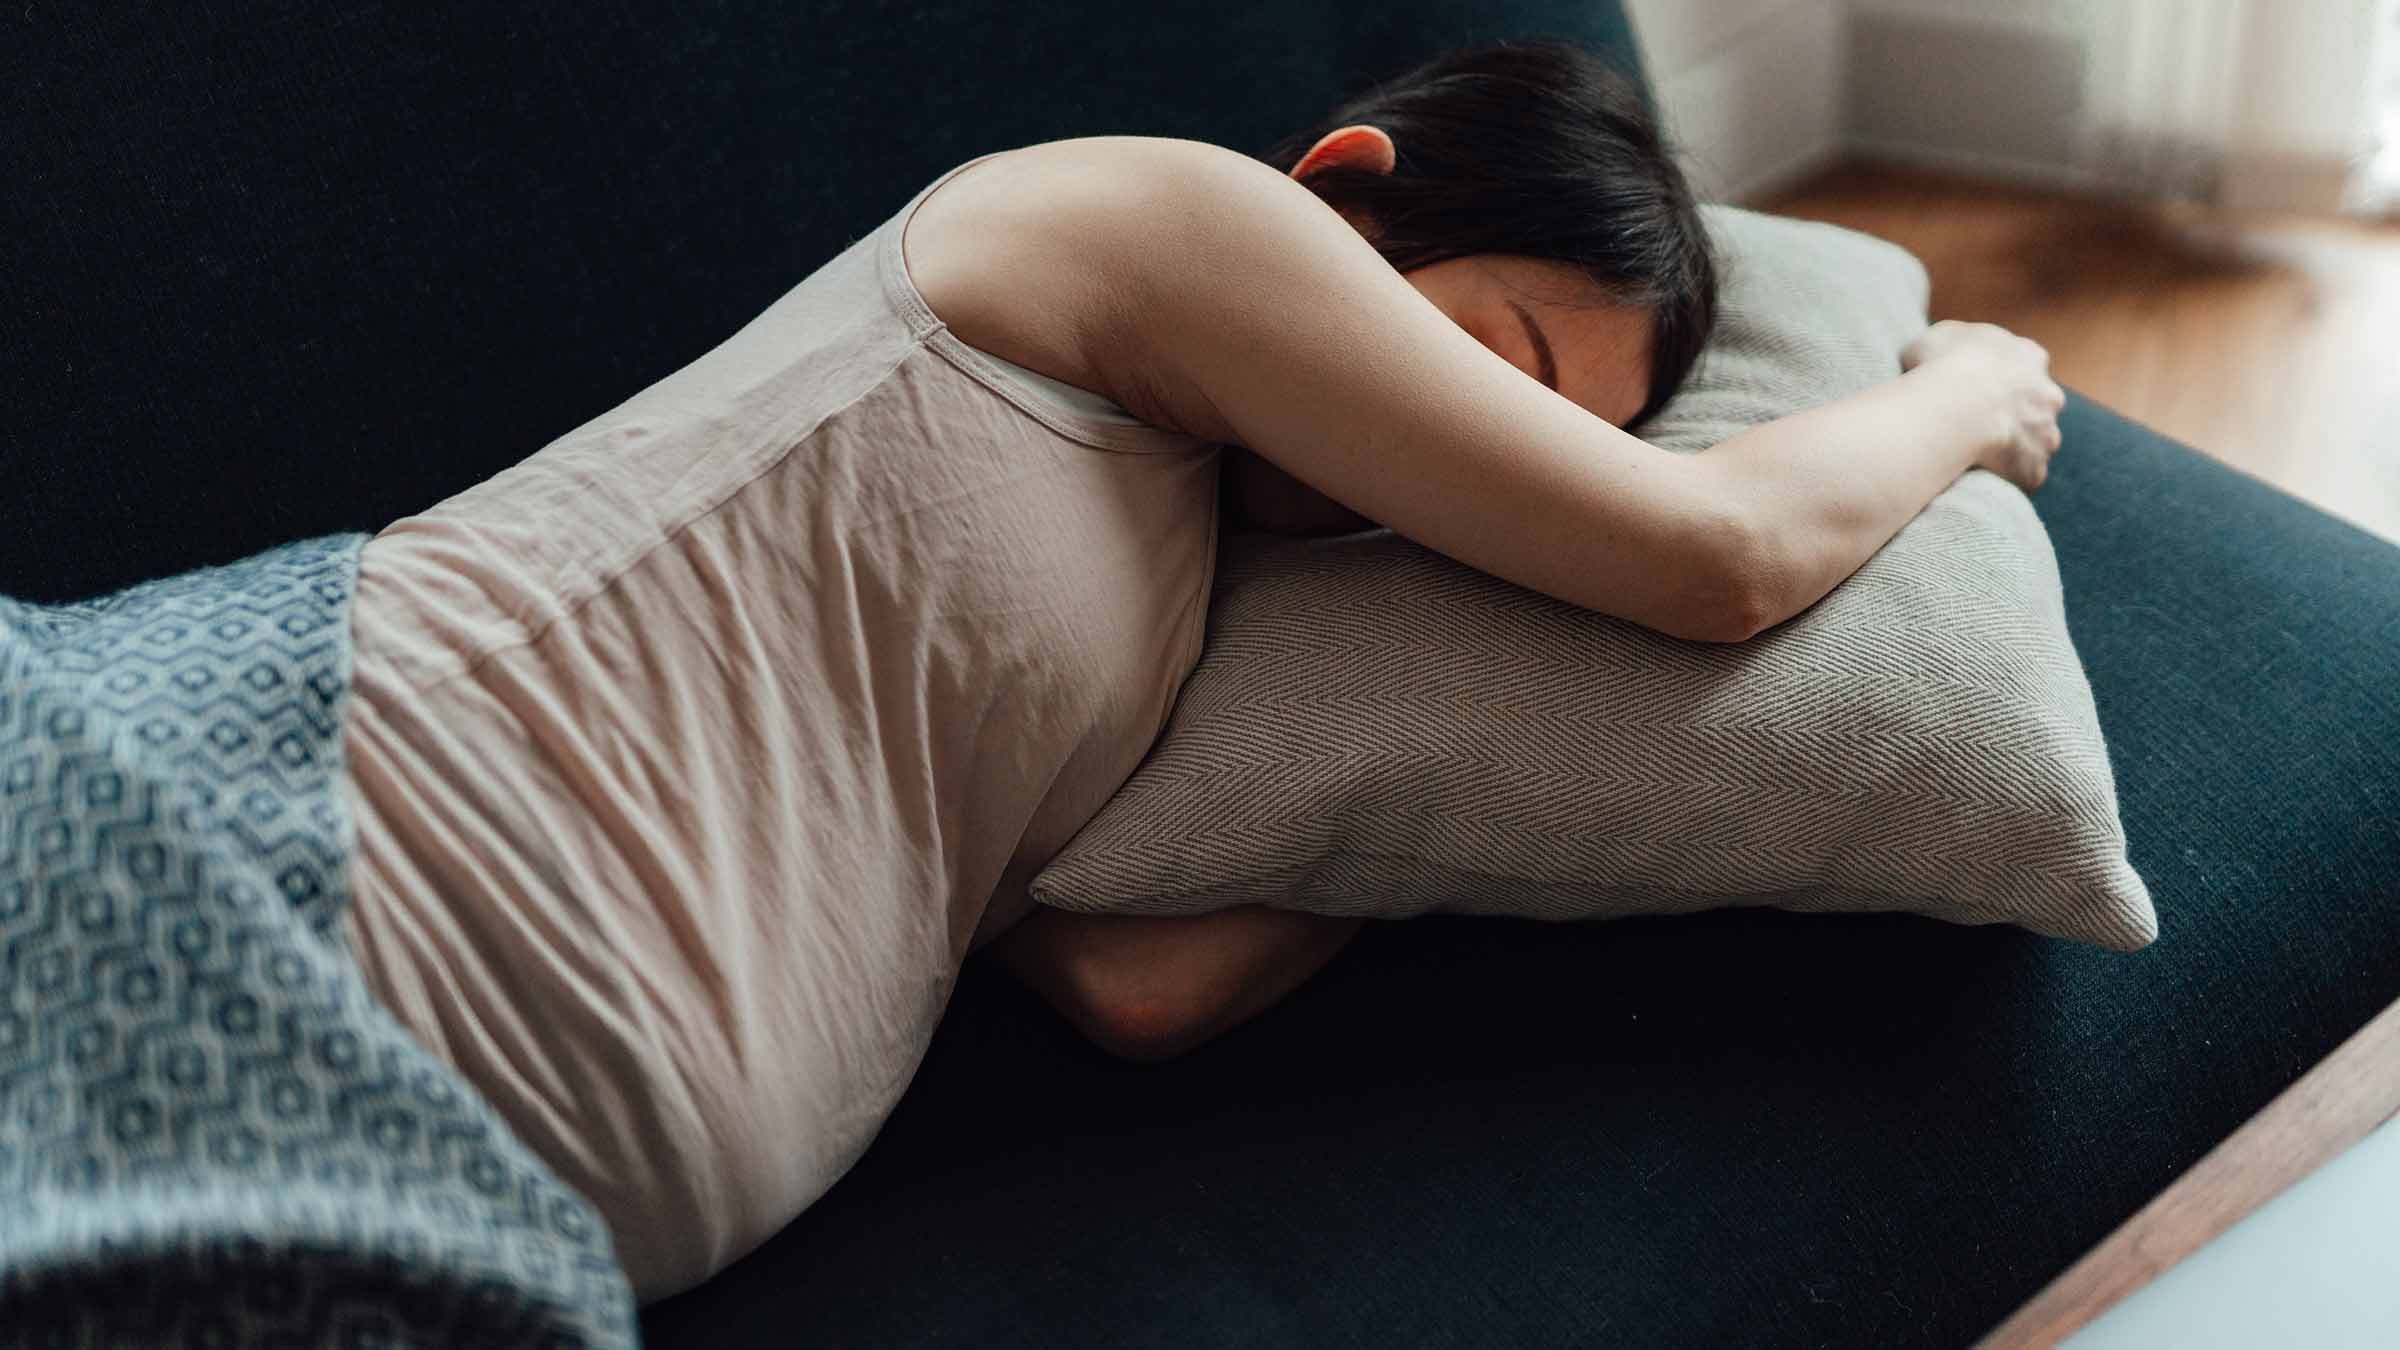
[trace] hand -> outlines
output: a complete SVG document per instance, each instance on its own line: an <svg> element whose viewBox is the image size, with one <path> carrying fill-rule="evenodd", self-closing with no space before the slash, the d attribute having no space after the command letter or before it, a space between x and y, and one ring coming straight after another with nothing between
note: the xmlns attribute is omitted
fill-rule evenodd
<svg viewBox="0 0 2400 1350"><path fill-rule="evenodd" d="M2064 392L2049 376L2049 355L2042 346L1995 325L1945 320L1931 326L1902 353L1903 371L1935 365L1958 371L1992 411L1995 429L1976 466L1999 474L2029 493L2046 479L2048 463L2061 444L2057 416L2064 404Z"/></svg>

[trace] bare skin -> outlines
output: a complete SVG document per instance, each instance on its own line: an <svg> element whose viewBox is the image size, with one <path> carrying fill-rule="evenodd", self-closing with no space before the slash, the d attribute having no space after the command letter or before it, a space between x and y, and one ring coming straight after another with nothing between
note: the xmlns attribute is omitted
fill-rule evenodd
<svg viewBox="0 0 2400 1350"><path fill-rule="evenodd" d="M1868 392L1748 431L1699 456L1669 456L1622 433L1649 381L1648 318L1540 259L1485 255L1395 275L1351 221L1252 160L1194 142L1103 136L1011 150L959 175L923 203L903 239L910 274L934 311L965 342L1115 401L1147 421L1225 444L1234 507L1246 524L1311 534L1386 525L1493 575L1690 640L1738 642L1815 603L1969 467L1986 467L2032 491L2057 447L2058 391L2041 348L1989 325L1937 324L1901 361L1905 374ZM1176 1056L1271 1006L1340 951L1362 922L1247 905L1196 918L1089 916L1039 908L993 943L991 953L1104 1049L1141 1062ZM1291 177L1340 161L1389 173L1395 148L1377 127L1345 127L1322 139Z"/></svg>
<svg viewBox="0 0 2400 1350"><path fill-rule="evenodd" d="M1346 947L1365 921L1247 904L1192 918L1086 915L1039 907L995 942L992 955L1088 1038L1122 1059L1149 1064L1178 1056L1267 1009L1303 983ZM1648 396L1650 315L1599 292L1571 269L1540 259L1484 254L1449 260L1408 273L1408 280L1451 320L1519 369L1617 426L1630 420ZM1222 461L1229 529L1250 528L1307 536L1372 529L1375 522L1302 482L1260 455L1230 444ZM1292 171L1296 181L1336 162L1391 172L1396 147L1381 129L1360 126L1341 129L1322 140Z"/></svg>
<svg viewBox="0 0 2400 1350"><path fill-rule="evenodd" d="M1892 381L1817 409L1747 429L1700 455L1673 455L1607 421L1607 392L1570 382L1625 378L1631 363L1602 351L1561 361L1563 392L1549 389L1469 329L1484 314L1454 317L1417 280L1396 273L1351 224L1290 178L1226 148L1169 138L1097 137L1025 146L977 163L922 201L902 246L926 302L964 341L1113 400L1146 421L1247 450L1342 506L1487 574L1684 639L1737 643L1806 609L1852 573L1968 467L1989 467L2030 490L2055 441L2059 393L2040 347L1983 325L1928 346L1929 357Z"/></svg>
<svg viewBox="0 0 2400 1350"><path fill-rule="evenodd" d="M954 176L919 206L902 243L915 282L936 314L965 342L1111 399L1145 421L1255 453L1324 496L1481 571L1681 636L1730 642L1755 630L1769 597L1767 560L1754 555L1746 502L1689 457L1671 456L1637 441L1495 352L1388 265L1349 223L1288 177L1222 147L1159 138L1107 137L1020 147Z"/></svg>
<svg viewBox="0 0 2400 1350"><path fill-rule="evenodd" d="M1614 425L1624 426L1643 406L1650 376L1650 317L1646 309L1617 302L1569 267L1548 260L1502 255L1478 255L1448 260L1406 274L1407 281L1455 323L1523 372L1548 382L1564 396ZM1223 463L1233 515L1227 528L1254 528L1289 534L1330 534L1370 528L1376 523L1291 476L1267 459L1236 446ZM1396 146L1381 129L1363 125L1339 129L1322 139L1291 171L1296 181L1336 164L1390 173L1396 162ZM1372 223L1345 215L1352 226L1367 235Z"/></svg>

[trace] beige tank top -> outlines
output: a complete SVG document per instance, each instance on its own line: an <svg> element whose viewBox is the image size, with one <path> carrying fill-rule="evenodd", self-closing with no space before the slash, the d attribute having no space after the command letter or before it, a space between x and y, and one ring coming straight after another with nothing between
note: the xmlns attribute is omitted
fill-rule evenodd
<svg viewBox="0 0 2400 1350"><path fill-rule="evenodd" d="M1215 555L1218 446L1160 428L964 345L925 305L902 263L903 225L935 187L987 155L952 168L713 351L492 479L387 528L365 545L358 577L347 784L358 832L350 938L370 990L409 1031L479 1088L518 1134L601 1209L644 1302L693 1286L770 1236L835 1182L865 1150L914 1073L966 955L1030 910L1025 884L1130 775L1156 736L1199 651Z"/></svg>

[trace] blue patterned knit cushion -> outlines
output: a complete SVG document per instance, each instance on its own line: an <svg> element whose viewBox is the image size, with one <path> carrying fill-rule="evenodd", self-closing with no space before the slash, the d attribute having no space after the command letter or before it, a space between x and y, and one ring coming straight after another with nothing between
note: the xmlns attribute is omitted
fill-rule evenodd
<svg viewBox="0 0 2400 1350"><path fill-rule="evenodd" d="M363 534L328 536L68 606L0 601L0 1344L633 1346L633 1299L596 1211L533 1156L464 1082L412 1040L367 994L341 938L352 833L338 782L350 655L348 610Z"/></svg>

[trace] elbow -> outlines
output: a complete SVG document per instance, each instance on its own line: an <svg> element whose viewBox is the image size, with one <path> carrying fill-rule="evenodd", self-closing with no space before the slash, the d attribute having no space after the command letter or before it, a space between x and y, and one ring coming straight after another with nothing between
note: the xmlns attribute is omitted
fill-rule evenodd
<svg viewBox="0 0 2400 1350"><path fill-rule="evenodd" d="M1745 642L1776 626L1789 616L1769 598L1771 593L1764 590L1743 592L1721 603L1718 611L1719 621L1718 632L1701 640L1727 644L1736 644Z"/></svg>
<svg viewBox="0 0 2400 1350"><path fill-rule="evenodd" d="M1219 1006L1205 991L1190 984L1167 979L1142 965L1123 962L1083 962L1076 965L1052 1001L1088 1042L1115 1058L1139 1064L1154 1064L1182 1055L1209 1038Z"/></svg>
<svg viewBox="0 0 2400 1350"><path fill-rule="evenodd" d="M1025 987L1040 996L1079 1036L1114 1057L1139 1063L1154 1063L1180 1055L1204 1041L1222 1021L1228 1000L1219 981L1197 977L1159 937L1186 920L1087 915L1039 907L992 945L993 956Z"/></svg>
<svg viewBox="0 0 2400 1350"><path fill-rule="evenodd" d="M1783 603L1785 572L1765 531L1754 522L1730 512L1711 528L1703 562L1694 570L1702 580L1693 604L1694 622L1685 636L1694 640L1726 644L1743 643L1789 618L1793 611Z"/></svg>
<svg viewBox="0 0 2400 1350"><path fill-rule="evenodd" d="M1127 997L1095 998L1085 1007L1082 1030L1087 1039L1112 1057L1138 1064L1157 1064L1183 1055L1206 1039L1205 1019L1200 1010L1168 1000Z"/></svg>

